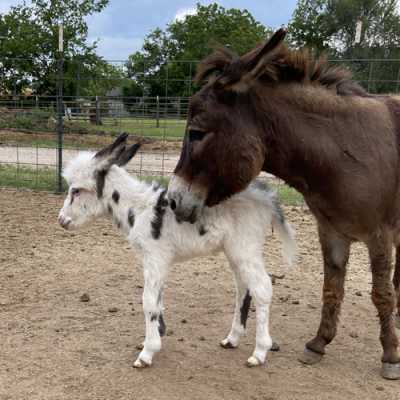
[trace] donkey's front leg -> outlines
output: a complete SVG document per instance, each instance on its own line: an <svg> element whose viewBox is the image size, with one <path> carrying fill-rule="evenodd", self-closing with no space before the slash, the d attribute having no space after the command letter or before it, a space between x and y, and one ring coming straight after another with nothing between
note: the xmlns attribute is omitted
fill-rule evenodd
<svg viewBox="0 0 400 400"><path fill-rule="evenodd" d="M139 368L150 366L152 363L152 359L155 353L161 350L161 337L165 335L166 327L163 316L163 291L164 281L167 270L167 265L163 263L147 263L144 267L144 271L145 283L143 295L143 308L145 319L146 329L145 336L145 340L143 344L143 348L134 364L134 367Z"/></svg>
<svg viewBox="0 0 400 400"><path fill-rule="evenodd" d="M324 264L323 304L319 329L316 336L306 344L304 352L299 359L302 363L311 365L320 361L325 353L325 347L332 341L336 334L340 310L344 295L344 285L346 270L350 249L350 241L337 233L330 228L319 224L319 237L323 256Z"/></svg>

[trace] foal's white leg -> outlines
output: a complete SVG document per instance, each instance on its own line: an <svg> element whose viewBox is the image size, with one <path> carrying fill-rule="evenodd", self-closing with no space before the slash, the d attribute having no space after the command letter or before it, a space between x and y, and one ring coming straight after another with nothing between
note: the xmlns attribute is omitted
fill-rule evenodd
<svg viewBox="0 0 400 400"><path fill-rule="evenodd" d="M240 337L244 334L245 330L248 311L250 304L250 300L249 293L246 286L243 282L239 273L238 268L234 263L230 262L230 265L235 278L236 295L236 299L234 315L230 332L226 338L222 340L220 344L224 348L235 348L239 345Z"/></svg>
<svg viewBox="0 0 400 400"><path fill-rule="evenodd" d="M247 361L247 365L251 367L260 365L264 363L268 352L272 346L272 340L269 331L269 312L272 295L272 285L271 280L268 274L264 273L259 276L260 280L250 285L250 291L253 295L256 308L256 347L251 357Z"/></svg>
<svg viewBox="0 0 400 400"><path fill-rule="evenodd" d="M239 264L239 272L241 275L249 290L249 293L254 301L256 309L256 344L255 349L252 355L247 361L247 365L250 367L261 365L265 362L268 350L272 347L272 340L269 331L269 312L272 296L272 285L270 277L266 272L261 258L250 261L243 262Z"/></svg>
<svg viewBox="0 0 400 400"><path fill-rule="evenodd" d="M166 328L163 317L163 304L162 293L168 265L163 263L148 262L144 261L144 279L145 281L143 295L143 308L146 326L145 339L142 350L134 363L134 367L139 368L151 366L153 355L161 349L161 338L165 333Z"/></svg>

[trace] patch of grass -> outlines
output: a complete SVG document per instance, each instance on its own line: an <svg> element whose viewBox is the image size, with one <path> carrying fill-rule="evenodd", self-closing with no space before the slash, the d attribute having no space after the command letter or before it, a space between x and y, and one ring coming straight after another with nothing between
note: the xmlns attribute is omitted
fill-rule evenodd
<svg viewBox="0 0 400 400"><path fill-rule="evenodd" d="M47 191L55 191L57 187L57 175L55 169L47 168L40 168L36 169L27 167L18 167L11 165L0 165L0 187L26 188L29 189Z"/></svg>
<svg viewBox="0 0 400 400"><path fill-rule="evenodd" d="M158 128L156 119L126 118L117 119L107 118L102 119L103 125L96 125L92 124L88 121L72 121L66 123L66 131L75 132L83 131L87 133L94 133L98 132L107 133L112 135L116 135L122 132L127 132L133 134L150 138L164 139L181 139L184 135L186 124L186 120L170 119L160 119Z"/></svg>
<svg viewBox="0 0 400 400"><path fill-rule="evenodd" d="M300 205L304 204L304 199L301 193L300 193L293 188L285 184L281 183L277 184L273 183L270 183L269 186L273 187L278 193L281 202L286 205Z"/></svg>

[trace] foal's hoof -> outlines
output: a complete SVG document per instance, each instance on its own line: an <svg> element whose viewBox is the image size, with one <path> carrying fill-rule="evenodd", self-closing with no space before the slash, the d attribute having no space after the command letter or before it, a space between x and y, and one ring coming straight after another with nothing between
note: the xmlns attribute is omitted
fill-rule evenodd
<svg viewBox="0 0 400 400"><path fill-rule="evenodd" d="M252 356L247 360L246 365L246 366L250 368L259 366L263 364L257 357L253 356Z"/></svg>
<svg viewBox="0 0 400 400"><path fill-rule="evenodd" d="M151 366L151 363L148 363L144 361L139 358L134 362L133 367L136 368L141 369L146 368Z"/></svg>
<svg viewBox="0 0 400 400"><path fill-rule="evenodd" d="M145 344L141 343L137 345L136 344L136 349L139 350L143 350L144 346L144 345Z"/></svg>
<svg viewBox="0 0 400 400"><path fill-rule="evenodd" d="M383 378L390 380L396 380L400 379L400 363L390 364L392 363L382 363L382 367L381 374Z"/></svg>
<svg viewBox="0 0 400 400"><path fill-rule="evenodd" d="M234 345L227 339L224 339L220 342L220 346L224 348L225 349L234 349L238 347Z"/></svg>
<svg viewBox="0 0 400 400"><path fill-rule="evenodd" d="M315 352L307 348L305 348L303 354L297 359L302 363L308 365L312 365L317 363L321 361L323 356L322 354Z"/></svg>
<svg viewBox="0 0 400 400"><path fill-rule="evenodd" d="M395 325L397 329L400 329L400 315L395 315Z"/></svg>

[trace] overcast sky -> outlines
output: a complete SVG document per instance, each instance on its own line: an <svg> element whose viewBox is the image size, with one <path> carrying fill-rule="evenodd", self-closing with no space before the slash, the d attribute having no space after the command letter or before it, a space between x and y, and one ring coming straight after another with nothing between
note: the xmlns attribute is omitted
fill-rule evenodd
<svg viewBox="0 0 400 400"><path fill-rule="evenodd" d="M135 51L141 48L144 37L152 30L157 27L164 29L166 25L176 18L181 18L186 14L192 12L198 1L202 4L208 4L216 1L205 0L110 0L109 4L103 12L88 18L89 34L89 40L98 40L98 54L109 60L124 60ZM217 0L219 4L227 8L247 8L257 20L263 24L272 28L277 28L283 24L287 24L295 8L296 0ZM0 0L0 13L7 11L10 6L18 4L21 0Z"/></svg>

